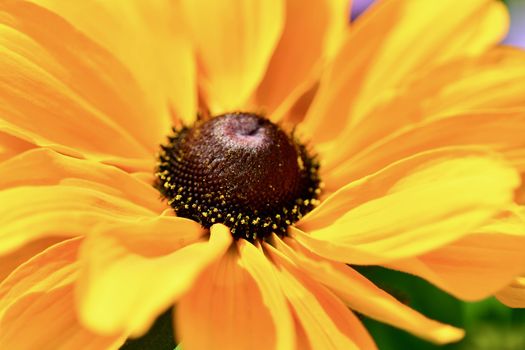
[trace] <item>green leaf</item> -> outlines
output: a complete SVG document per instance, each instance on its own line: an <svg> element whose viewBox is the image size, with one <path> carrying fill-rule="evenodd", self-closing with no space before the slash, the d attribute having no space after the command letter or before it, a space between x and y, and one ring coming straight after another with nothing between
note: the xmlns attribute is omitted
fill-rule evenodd
<svg viewBox="0 0 525 350"><path fill-rule="evenodd" d="M125 350L172 350L175 348L181 350L177 345L175 341L174 330L172 319L172 308L160 316L146 334L139 338L133 339L128 339L120 349Z"/></svg>

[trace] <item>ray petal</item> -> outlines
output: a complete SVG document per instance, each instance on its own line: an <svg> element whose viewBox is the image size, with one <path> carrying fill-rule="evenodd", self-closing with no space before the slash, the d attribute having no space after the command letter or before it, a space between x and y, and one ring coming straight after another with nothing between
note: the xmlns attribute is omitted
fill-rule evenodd
<svg viewBox="0 0 525 350"><path fill-rule="evenodd" d="M216 225L212 227L210 240L191 243L167 254L150 256L154 249L159 249L159 244L151 240L143 239L143 244L127 244L125 231L120 234L117 227L103 230L99 234L88 237L84 243L80 258L83 264L80 274L77 291L79 295L78 300L81 321L92 329L102 334L113 334L122 332L134 336L139 336L145 333L159 315L176 302L179 297L189 290L196 279L202 271L225 253L231 244L231 234L225 226ZM187 229L186 225L179 225L175 222L171 227L171 234L178 236L178 231ZM143 230L140 234L145 235L152 229L150 225L140 226L138 222L134 232ZM180 233L183 237L185 232Z"/></svg>
<svg viewBox="0 0 525 350"><path fill-rule="evenodd" d="M263 2L254 0L226 0L222 1L204 0L181 0L182 12L196 50L200 64L200 82L214 115L241 108L247 99L252 93L263 76L273 51L282 32L284 20L284 2L280 0L268 0Z"/></svg>
<svg viewBox="0 0 525 350"><path fill-rule="evenodd" d="M144 93L126 68L107 51L77 31L71 25L55 14L25 1L2 1L0 8L0 72L0 96L1 130L17 135L24 135L26 139L40 146L48 146L72 153L78 152L97 159L120 157L125 159L148 157L153 153L158 142L168 130L169 125L157 119L143 97Z"/></svg>
<svg viewBox="0 0 525 350"><path fill-rule="evenodd" d="M466 155L457 157L437 159L419 163L415 168L409 165L418 163L417 156L398 167L391 167L349 186L346 197L337 200L338 215L331 216L329 211L322 217L316 220L313 213L310 222L307 217L299 226L305 233L294 227L290 227L290 234L317 253L328 258L355 264L375 264L423 254L465 236L512 204L515 190L519 184L519 178L513 168L497 159Z"/></svg>
<svg viewBox="0 0 525 350"><path fill-rule="evenodd" d="M291 239L287 239L285 243L276 239L278 249L284 253L311 277L326 286L345 302L349 307L370 317L408 331L422 337L437 343L446 343L459 340L463 335L462 330L431 320L397 300L376 286L349 266L324 259L310 252Z"/></svg>

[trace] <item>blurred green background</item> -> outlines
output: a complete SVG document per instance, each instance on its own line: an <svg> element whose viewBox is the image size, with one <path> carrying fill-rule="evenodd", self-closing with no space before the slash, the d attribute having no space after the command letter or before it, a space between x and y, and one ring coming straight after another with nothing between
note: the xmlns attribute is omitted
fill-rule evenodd
<svg viewBox="0 0 525 350"><path fill-rule="evenodd" d="M470 303L463 302L441 291L427 282L413 276L382 268L366 267L358 270L398 299L431 318L466 329L466 337L459 343L440 346L429 343L397 329L363 317L362 319L374 338L380 350L403 350L407 349L424 350L438 349L447 350L525 350L525 309L512 309L503 305L493 298L478 302Z"/></svg>

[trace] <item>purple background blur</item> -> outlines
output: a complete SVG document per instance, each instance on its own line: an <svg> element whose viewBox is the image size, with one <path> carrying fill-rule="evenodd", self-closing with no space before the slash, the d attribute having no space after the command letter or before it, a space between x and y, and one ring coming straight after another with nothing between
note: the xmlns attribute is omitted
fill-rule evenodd
<svg viewBox="0 0 525 350"><path fill-rule="evenodd" d="M509 5L511 17L511 27L508 35L504 42L505 43L511 45L520 46L525 48L525 0L509 0L505 2Z"/></svg>

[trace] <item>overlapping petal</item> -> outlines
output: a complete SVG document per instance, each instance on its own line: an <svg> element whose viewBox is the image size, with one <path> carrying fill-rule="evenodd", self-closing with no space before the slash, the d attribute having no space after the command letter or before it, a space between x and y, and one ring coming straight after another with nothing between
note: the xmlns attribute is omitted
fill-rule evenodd
<svg viewBox="0 0 525 350"><path fill-rule="evenodd" d="M0 164L0 171L3 175L0 181L0 199L3 204L1 208L0 251L4 253L21 246L34 239L47 236L71 236L88 234L94 226L103 222L134 222L141 218L158 216L165 208L164 204L158 201L158 195L151 185L140 181L121 170L89 160L81 160L62 155L50 150L34 149L16 156Z"/></svg>
<svg viewBox="0 0 525 350"><path fill-rule="evenodd" d="M180 4L182 12L198 57L200 86L203 90L211 110L214 115L241 108L257 86L264 74L273 51L283 30L285 5L282 0L268 0L263 2L252 0L229 0L221 1L199 0L181 0Z"/></svg>
<svg viewBox="0 0 525 350"><path fill-rule="evenodd" d="M0 131L0 162L4 160L8 159L33 147L31 143L25 141L15 136Z"/></svg>
<svg viewBox="0 0 525 350"><path fill-rule="evenodd" d="M276 247L295 263L295 264L312 278L326 286L351 308L366 315L392 325L403 329L438 343L445 343L459 340L464 335L461 330L429 319L394 298L361 275L347 265L326 260L305 249L289 238L284 242L275 237Z"/></svg>
<svg viewBox="0 0 525 350"><path fill-rule="evenodd" d="M346 306L339 299L323 286L310 279L308 275L298 269L277 251L267 244L266 248L270 253L279 270L279 280L282 288L301 326L304 330L310 346L313 349L375 349L375 344L369 337L365 329Z"/></svg>
<svg viewBox="0 0 525 350"><path fill-rule="evenodd" d="M192 288L180 301L177 305L176 329L185 349L209 349L214 348L235 350L259 348L264 349L278 349L276 335L280 321L274 319L270 308L276 306L267 302L267 291L264 297L257 281L241 262L241 258L236 250L231 250L219 261L204 272L194 284Z"/></svg>
<svg viewBox="0 0 525 350"><path fill-rule="evenodd" d="M345 125L352 125L365 116L378 101L379 93L396 87L412 73L429 66L458 56L478 54L499 41L508 29L508 15L503 4L490 0L469 0L458 3L453 0L434 2L411 0L398 1L382 1L373 7L356 22L333 64L322 78L319 91L301 129L317 142L326 141L332 139L345 129Z"/></svg>
<svg viewBox="0 0 525 350"><path fill-rule="evenodd" d="M67 238L65 237L45 237L40 239L32 241L7 254L0 256L0 282L4 280L8 275L20 265L47 248Z"/></svg>
<svg viewBox="0 0 525 350"><path fill-rule="evenodd" d="M120 335L107 337L98 335L85 328L79 323L74 304L73 285L77 272L76 256L81 239L75 238L56 245L37 255L20 267L0 285L0 343L3 348L10 349L30 350L35 348L44 349L70 349L77 348L98 350L103 349L117 349L123 342L125 338Z"/></svg>
<svg viewBox="0 0 525 350"><path fill-rule="evenodd" d="M327 201L325 207L337 209L337 216L330 211L323 215L323 205L315 211L295 228L290 229L291 236L326 258L357 264L375 264L425 253L462 237L497 214L512 202L513 192L519 184L519 177L514 169L498 160L476 156L461 156L442 159L421 155L406 160L352 184L335 194L331 202Z"/></svg>
<svg viewBox="0 0 525 350"><path fill-rule="evenodd" d="M368 147L395 132L416 123L441 116L453 118L457 115L462 116L467 112L505 110L524 107L525 87L520 83L525 77L525 54L520 50L504 47L498 47L478 57L464 57L435 66L418 73L396 89L381 92L380 102L365 116L357 123L351 127L328 147L324 165L327 171L336 167L347 168L352 158ZM508 132L504 135L499 134L502 143L512 133ZM474 142L477 130L473 129L469 134ZM481 134L478 142L487 142ZM520 136L523 131L518 128L515 133ZM511 116L506 123L513 123ZM333 153L334 149L341 150Z"/></svg>
<svg viewBox="0 0 525 350"><path fill-rule="evenodd" d="M525 164L523 149L525 142L522 136L525 132L525 109L507 111L477 112L467 113L445 117L434 118L411 124L370 145L355 155L344 160L331 169L325 171L325 179L328 188L335 189L361 177L366 176L388 165L418 153L444 147L461 146L481 146L488 147L505 155L517 166Z"/></svg>
<svg viewBox="0 0 525 350"><path fill-rule="evenodd" d="M171 111L180 120L188 124L192 123L196 117L197 99L196 66L190 42L185 33L176 2L172 1L111 0L94 0L78 2L57 0L30 0L62 16L85 34L108 50L128 68L138 82L144 98L152 108L152 114L143 116L144 120L158 119L168 124L172 119ZM135 103L132 99L130 103Z"/></svg>
<svg viewBox="0 0 525 350"><path fill-rule="evenodd" d="M81 321L97 332L108 335L122 333L139 336L146 332L158 315L175 303L177 299L191 287L198 276L205 268L223 255L230 246L232 239L229 230L223 225L212 226L210 241L196 241L200 235L195 234L192 243L187 231L189 223L186 219L175 218L171 225L154 223L153 227L162 231L157 233L157 237L164 236L162 242L169 244L176 250L167 253L161 243L144 238L152 228L152 222L137 223L133 226L115 226L102 229L100 233L87 238L83 245L80 257L83 263L77 288ZM142 236L142 244L136 244L136 235ZM184 245L176 249L177 242ZM126 233L130 235L129 242Z"/></svg>
<svg viewBox="0 0 525 350"><path fill-rule="evenodd" d="M500 291L496 294L497 299L507 306L515 308L525 308L525 277L521 276L516 278L511 284Z"/></svg>
<svg viewBox="0 0 525 350"><path fill-rule="evenodd" d="M2 2L0 6L0 49L2 53L0 61L0 111L2 118L0 129L8 133L24 136L26 140L41 145L53 147L72 154L80 153L96 158L138 158L149 157L170 126L167 122L157 118L144 99L144 91L138 87L134 79L127 69L108 52L80 33L57 15L30 3L15 0ZM143 123L146 117L149 122Z"/></svg>
<svg viewBox="0 0 525 350"><path fill-rule="evenodd" d="M251 103L255 108L263 110L271 119L276 119L289 108L299 95L312 86L331 53L341 40L347 26L348 1L307 0L309 1L291 0L286 2L286 14L283 32L270 60L264 76ZM282 107L280 113L273 113L278 107Z"/></svg>
<svg viewBox="0 0 525 350"><path fill-rule="evenodd" d="M84 181L84 185L89 188L88 184L92 184L94 188L127 200L153 213L161 213L167 206L158 201L158 192L152 187L152 183L142 181L122 170L93 161L89 160L72 158L48 149L34 149L22 153L0 164L0 170L3 175L0 181L0 189L7 189L28 186L43 186L64 184L75 185L79 181Z"/></svg>
<svg viewBox="0 0 525 350"><path fill-rule="evenodd" d="M464 300L476 300L488 297L502 288L525 269L525 222L522 208L516 207L503 213L487 224L477 229L471 234L434 251L421 256L391 263L386 266L419 276L435 284L442 289Z"/></svg>
<svg viewBox="0 0 525 350"><path fill-rule="evenodd" d="M293 320L283 292L279 286L278 274L275 268L261 251L251 244L241 239L238 244L238 248L241 259L241 264L251 275L258 284L265 303L268 307L271 313L276 326L276 349L288 349L293 348L296 343L296 337L293 331Z"/></svg>

